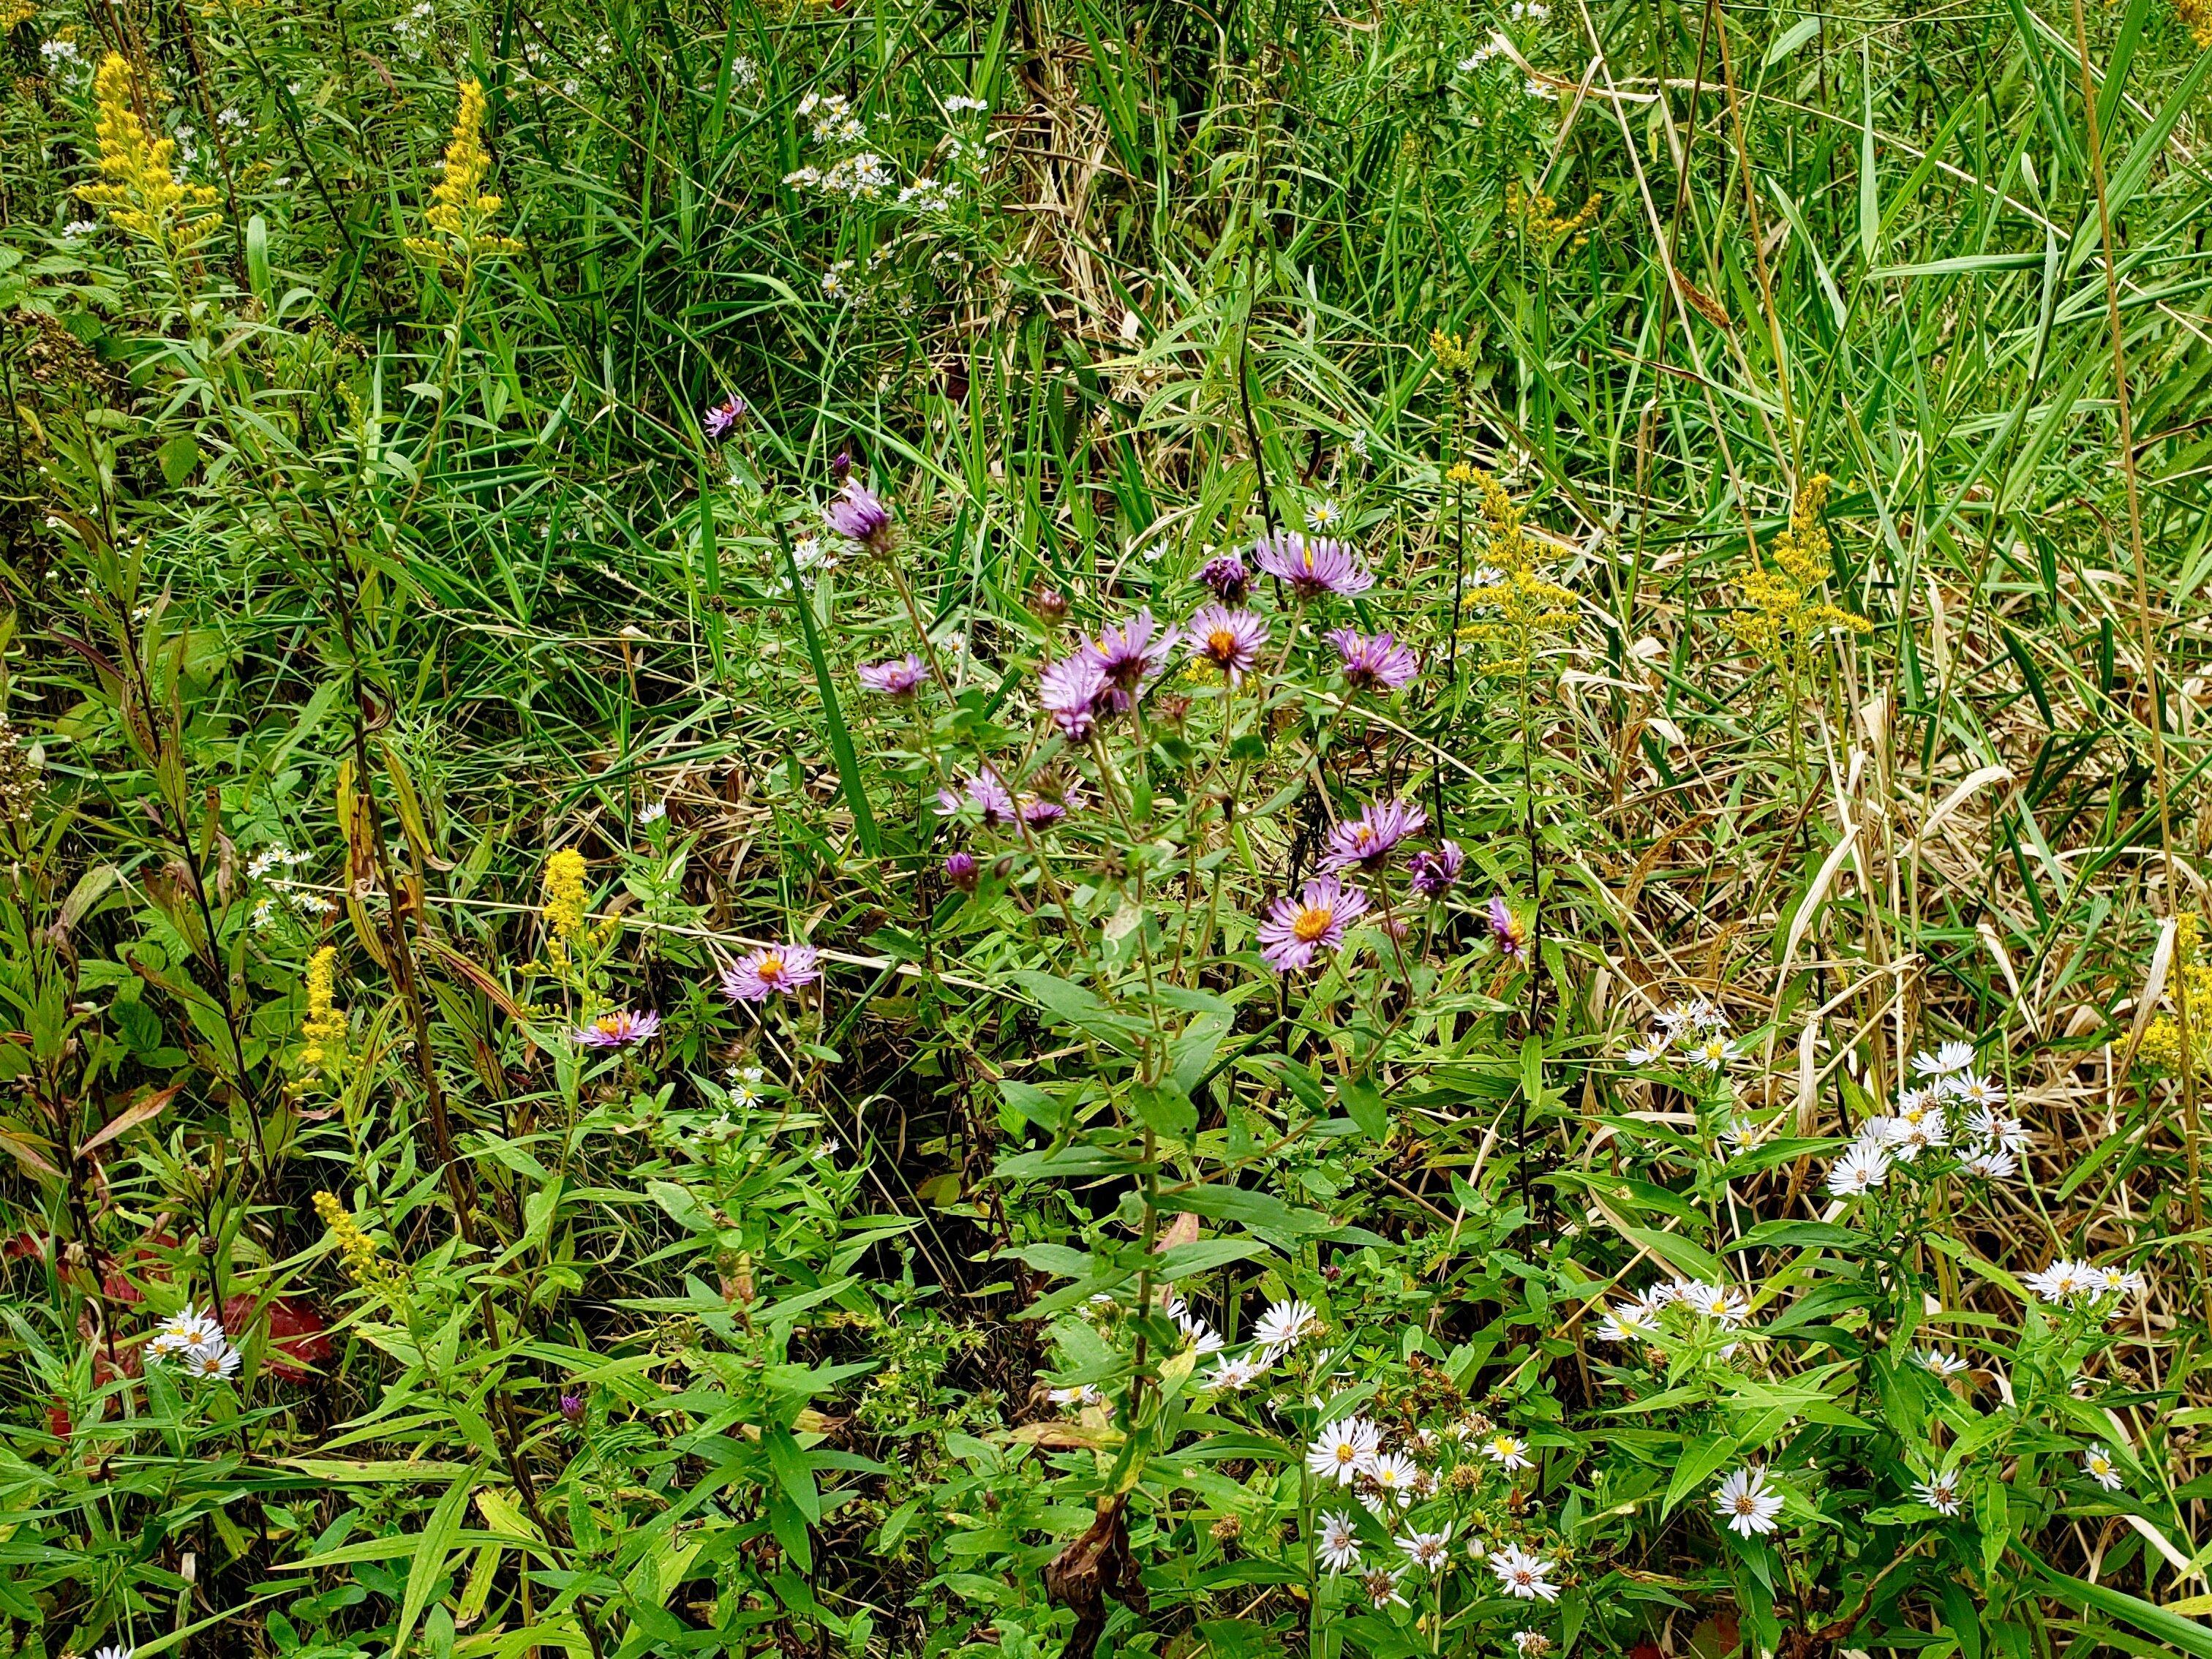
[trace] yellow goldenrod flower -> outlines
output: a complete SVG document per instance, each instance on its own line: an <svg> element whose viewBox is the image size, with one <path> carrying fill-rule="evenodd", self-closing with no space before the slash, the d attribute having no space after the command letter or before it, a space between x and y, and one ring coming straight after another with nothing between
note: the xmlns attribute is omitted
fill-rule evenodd
<svg viewBox="0 0 2212 1659"><path fill-rule="evenodd" d="M78 187L77 195L89 205L106 209L111 223L153 244L166 258L179 258L201 246L220 228L223 217L214 209L219 195L212 187L182 181L173 170L175 141L155 135L140 113L134 95L134 70L123 55L111 52L105 57L95 78L100 170L105 182Z"/></svg>
<svg viewBox="0 0 2212 1659"><path fill-rule="evenodd" d="M2160 1072L2178 1077L2183 1070L2183 1029L2179 1017L2185 1006L2189 1066L2201 1075L2212 1075L2212 1027L2205 1017L2212 1009L2212 962L2206 961L2200 917L2194 913L2182 913L2175 917L2174 960L2168 983L2179 990L2178 997L2169 989L2166 1000L2173 1012L2161 1014L2146 1030L2138 1051L2145 1064Z"/></svg>
<svg viewBox="0 0 2212 1659"><path fill-rule="evenodd" d="M388 1291L401 1276L402 1269L380 1257L378 1243L362 1228L333 1193L323 1189L315 1194L313 1204L333 1242L343 1255L348 1273L362 1288Z"/></svg>
<svg viewBox="0 0 2212 1659"><path fill-rule="evenodd" d="M442 164L443 177L434 191L427 218L431 234L405 240L408 250L427 261L459 271L465 281L480 260L520 252L520 241L495 233L494 226L504 198L481 190L492 165L481 136L487 106L481 83L472 78L459 84L459 108Z"/></svg>
<svg viewBox="0 0 2212 1659"><path fill-rule="evenodd" d="M1496 666L1514 672L1526 672L1547 637L1571 627L1578 611L1574 592L1540 574L1536 568L1536 544L1524 529L1522 510L1502 484L1492 475L1461 463L1479 496L1483 539L1480 562L1469 575L1469 598L1477 618L1461 629L1461 636L1490 647Z"/></svg>
<svg viewBox="0 0 2212 1659"><path fill-rule="evenodd" d="M1432 331L1430 343L1431 350L1439 368L1446 374L1456 378L1468 374L1476 364L1480 337L1473 346L1463 336L1438 329Z"/></svg>
<svg viewBox="0 0 2212 1659"><path fill-rule="evenodd" d="M1811 652L1821 639L1838 630L1864 634L1873 627L1869 620L1814 596L1830 572L1832 542L1820 518L1832 480L1821 473L1805 482L1794 505L1789 529L1775 540L1771 568L1759 563L1755 550L1741 588L1747 606L1737 612L1735 625L1739 639L1794 684L1807 666Z"/></svg>
<svg viewBox="0 0 2212 1659"><path fill-rule="evenodd" d="M1524 190L1517 180L1509 182L1504 198L1508 215L1525 242L1547 258L1565 245L1568 252L1578 252L1589 240L1588 228L1595 220L1601 205L1601 197L1593 191L1580 210L1572 214L1560 214L1556 199L1540 190Z"/></svg>
<svg viewBox="0 0 2212 1659"><path fill-rule="evenodd" d="M2212 0L2173 0L2173 11L2178 20L2189 28L2197 45L2201 48L2212 46Z"/></svg>
<svg viewBox="0 0 2212 1659"><path fill-rule="evenodd" d="M548 933L546 956L558 970L568 967L571 945L580 941L588 944L589 933L586 925L586 893L585 882L587 866L582 854L571 847L555 852L545 865L541 915Z"/></svg>
<svg viewBox="0 0 2212 1659"><path fill-rule="evenodd" d="M300 1056L302 1066L316 1074L337 1069L345 1057L349 1026L345 1012L335 1006L335 946L323 945L312 955L307 971L307 1014L300 1029L306 1041Z"/></svg>

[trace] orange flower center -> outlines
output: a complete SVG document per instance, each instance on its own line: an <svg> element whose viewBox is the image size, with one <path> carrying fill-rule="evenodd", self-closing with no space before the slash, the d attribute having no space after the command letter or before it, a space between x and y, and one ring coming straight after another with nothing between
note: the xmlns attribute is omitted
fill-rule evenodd
<svg viewBox="0 0 2212 1659"><path fill-rule="evenodd" d="M1238 648L1237 635L1228 628L1217 628L1210 632L1206 639L1210 654L1217 659L1225 660L1234 657Z"/></svg>
<svg viewBox="0 0 2212 1659"><path fill-rule="evenodd" d="M757 975L763 981L772 984L780 981L784 975L785 969L783 959L780 956L771 955L763 958L756 970Z"/></svg>
<svg viewBox="0 0 2212 1659"><path fill-rule="evenodd" d="M1292 927L1293 937L1301 943L1314 943L1324 937L1334 923L1333 910L1324 907L1309 907L1302 909Z"/></svg>

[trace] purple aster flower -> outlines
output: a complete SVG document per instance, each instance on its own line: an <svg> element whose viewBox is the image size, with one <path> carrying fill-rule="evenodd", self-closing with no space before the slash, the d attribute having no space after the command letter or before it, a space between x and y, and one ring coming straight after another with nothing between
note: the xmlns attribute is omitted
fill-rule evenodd
<svg viewBox="0 0 2212 1659"><path fill-rule="evenodd" d="M1197 580L1213 592L1223 604L1233 605L1242 605L1249 596L1251 579L1240 554L1233 551L1218 556L1208 562L1199 573Z"/></svg>
<svg viewBox="0 0 2212 1659"><path fill-rule="evenodd" d="M586 1401L580 1395L564 1393L559 1398L559 1410L562 1418L571 1423L580 1422L586 1413Z"/></svg>
<svg viewBox="0 0 2212 1659"><path fill-rule="evenodd" d="M1357 819L1337 825L1329 835L1321 867L1327 871L1341 871L1355 867L1371 872L1380 868L1400 842L1423 830L1426 815L1418 805L1401 800L1370 805Z"/></svg>
<svg viewBox="0 0 2212 1659"><path fill-rule="evenodd" d="M1284 896L1271 902L1267 917L1257 929L1264 958L1279 973L1309 968L1318 951L1340 948L1347 926L1367 911L1370 901L1359 889L1346 887L1335 876L1322 876L1306 881L1298 897Z"/></svg>
<svg viewBox="0 0 2212 1659"><path fill-rule="evenodd" d="M1068 808L1064 802L1042 796L1029 796L1024 798L1019 805L1019 815L1023 822L1031 829L1041 830L1048 827L1067 817Z"/></svg>
<svg viewBox="0 0 2212 1659"><path fill-rule="evenodd" d="M909 653L902 659L893 659L879 664L861 666L857 673L862 685L870 691L894 698L905 698L913 696L927 678L925 666L920 656Z"/></svg>
<svg viewBox="0 0 2212 1659"><path fill-rule="evenodd" d="M744 400L732 393L719 404L708 406L701 412L702 429L709 441L719 441L727 434L749 410Z"/></svg>
<svg viewBox="0 0 2212 1659"><path fill-rule="evenodd" d="M891 532L891 516L881 499L855 480L848 480L841 495L832 499L823 509L824 522L833 532L878 554L889 551Z"/></svg>
<svg viewBox="0 0 2212 1659"><path fill-rule="evenodd" d="M944 862L944 874L953 887L964 893L973 893L978 885L979 875L977 862L973 854L964 850L956 850L947 855Z"/></svg>
<svg viewBox="0 0 2212 1659"><path fill-rule="evenodd" d="M1255 613L1216 604L1201 608L1190 620L1184 631L1193 657L1206 661L1221 672L1233 686L1256 665L1259 650L1267 641L1269 632L1267 623Z"/></svg>
<svg viewBox="0 0 2212 1659"><path fill-rule="evenodd" d="M1115 713L1127 713L1163 671L1177 635L1172 628L1155 635L1155 621L1147 607L1115 628L1107 629L1085 648L1098 665L1107 682L1107 696Z"/></svg>
<svg viewBox="0 0 2212 1659"><path fill-rule="evenodd" d="M1398 642L1389 631L1367 637L1347 627L1331 631L1326 637L1339 653L1347 684L1355 690L1378 692L1394 691L1413 680L1418 671L1418 659L1410 648Z"/></svg>
<svg viewBox="0 0 2212 1659"><path fill-rule="evenodd" d="M1455 884L1464 865L1464 854L1456 843L1448 840L1440 842L1437 849L1418 852L1407 861L1412 890L1429 899L1440 898Z"/></svg>
<svg viewBox="0 0 2212 1659"><path fill-rule="evenodd" d="M1016 810L1012 797L993 769L986 767L964 782L959 793L947 787L939 790L937 811L939 816L950 817L958 813L965 804L977 807L986 827L1000 827L1012 822Z"/></svg>
<svg viewBox="0 0 2212 1659"><path fill-rule="evenodd" d="M754 950L722 973L720 981L724 995L733 1002L764 1003L772 994L788 994L820 978L817 951L800 943Z"/></svg>
<svg viewBox="0 0 2212 1659"><path fill-rule="evenodd" d="M1503 896L1493 896L1488 902L1487 911L1489 930L1493 941L1503 953L1524 968L1528 965L1528 940L1527 929Z"/></svg>
<svg viewBox="0 0 2212 1659"><path fill-rule="evenodd" d="M575 1027L573 1034L578 1043L594 1048L610 1048L631 1046L646 1041L656 1034L661 1023L658 1012L649 1012L641 1013L623 1011L603 1014L587 1024Z"/></svg>
<svg viewBox="0 0 2212 1659"><path fill-rule="evenodd" d="M1041 672L1040 700L1071 741L1079 741L1087 737L1109 689L1103 666L1086 647L1068 657L1047 665Z"/></svg>
<svg viewBox="0 0 2212 1659"><path fill-rule="evenodd" d="M1304 602L1328 594L1350 596L1364 591L1373 585L1373 575L1362 566L1346 544L1333 538L1309 538L1297 531L1286 529L1261 538L1255 547L1259 570L1288 583L1297 599Z"/></svg>

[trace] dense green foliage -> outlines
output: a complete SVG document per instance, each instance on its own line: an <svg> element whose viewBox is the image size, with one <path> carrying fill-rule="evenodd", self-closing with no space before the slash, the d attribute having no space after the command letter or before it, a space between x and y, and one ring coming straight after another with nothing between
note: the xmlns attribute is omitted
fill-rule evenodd
<svg viewBox="0 0 2212 1659"><path fill-rule="evenodd" d="M0 368L0 1654L1215 1656L2212 1654L2200 1080L2208 1078L2206 471L2203 0L1851 0L1817 11L1669 0L1233 4L618 0L608 7L1 0Z"/></svg>

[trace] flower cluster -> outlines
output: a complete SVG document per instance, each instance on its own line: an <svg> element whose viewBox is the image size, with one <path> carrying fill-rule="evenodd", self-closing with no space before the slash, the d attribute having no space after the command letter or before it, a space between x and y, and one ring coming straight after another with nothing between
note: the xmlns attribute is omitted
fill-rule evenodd
<svg viewBox="0 0 2212 1659"><path fill-rule="evenodd" d="M1679 1001L1653 1015L1653 1025L1643 1042L1628 1047L1624 1056L1629 1065L1638 1066L1656 1064L1672 1055L1679 1055L1683 1062L1717 1074L1734 1054L1726 1016L1717 1005L1699 996L1685 1002Z"/></svg>
<svg viewBox="0 0 2212 1659"><path fill-rule="evenodd" d="M243 1358L229 1341L221 1322L210 1312L201 1312L188 1305L184 1310L164 1320L145 1346L145 1357L149 1362L175 1363L185 1375L205 1380L227 1380L236 1376Z"/></svg>
<svg viewBox="0 0 2212 1659"><path fill-rule="evenodd" d="M1753 652L1781 672L1801 672L1807 654L1818 641L1835 632L1865 633L1873 626L1867 618L1814 597L1830 574L1832 544L1820 516L1832 480L1820 473L1804 483L1794 502L1789 528L1773 544L1771 568L1759 563L1755 555L1741 586L1746 607L1736 614L1737 637Z"/></svg>
<svg viewBox="0 0 2212 1659"><path fill-rule="evenodd" d="M1730 1333L1745 1328L1749 1324L1750 1307L1747 1297L1741 1289L1678 1277L1656 1284L1626 1303L1612 1305L1601 1319L1598 1334L1607 1343L1653 1345L1671 1334L1668 1321L1669 1309L1681 1310L1695 1327ZM1723 1358L1734 1353L1734 1344L1719 1350Z"/></svg>
<svg viewBox="0 0 2212 1659"><path fill-rule="evenodd" d="M2147 1276L2138 1270L2124 1270L2061 1257L2022 1281L2030 1291L2046 1304L2070 1310L2083 1310L2111 1317L2125 1301L2145 1294L2149 1287Z"/></svg>
<svg viewBox="0 0 2212 1659"><path fill-rule="evenodd" d="M300 1054L300 1062L312 1075L333 1072L344 1061L349 1026L345 1012L335 1006L336 947L325 945L318 948L310 957L306 975L307 1012L300 1030L305 1041Z"/></svg>
<svg viewBox="0 0 2212 1659"><path fill-rule="evenodd" d="M409 252L431 264L455 270L465 281L481 260L521 252L521 242L497 233L494 228L503 199L482 189L492 165L482 136L487 106L481 82L471 78L459 84L459 102L451 138L443 158L441 181L433 189L431 206L426 216L430 234L404 240Z"/></svg>
<svg viewBox="0 0 2212 1659"><path fill-rule="evenodd" d="M1537 544L1526 531L1521 509L1499 479L1462 461L1446 475L1452 483L1476 492L1483 543L1482 559L1468 584L1476 618L1461 630L1462 636L1489 647L1499 669L1525 673L1550 637L1571 624L1577 612L1574 593L1538 573Z"/></svg>
<svg viewBox="0 0 2212 1659"><path fill-rule="evenodd" d="M550 856L544 867L540 914L547 932L546 957L556 971L565 971L569 964L572 949L588 945L591 935L586 923L586 893L584 881L587 866L582 853L573 848L563 848Z"/></svg>
<svg viewBox="0 0 2212 1659"><path fill-rule="evenodd" d="M111 52L103 59L95 79L101 183L80 187L76 193L87 204L106 209L111 223L152 244L165 258L181 258L206 242L223 224L216 189L182 181L173 170L177 143L172 139L156 136L139 112L133 68L120 53Z"/></svg>
<svg viewBox="0 0 2212 1659"><path fill-rule="evenodd" d="M349 1277L363 1289L380 1290L391 1288L401 1277L400 1269L380 1256L376 1241L366 1232L335 1194L325 1189L315 1194L313 1206L342 1255Z"/></svg>
<svg viewBox="0 0 2212 1659"><path fill-rule="evenodd" d="M2022 1122L2004 1111L2008 1098L2001 1086L1975 1069L1973 1045L1954 1040L1915 1055L1911 1065L1920 1082L1902 1090L1893 1113L1867 1119L1854 1142L1830 1169L1827 1189L1838 1198L1857 1197L1883 1187L1894 1171L1909 1167L1928 1176L1957 1170L1984 1179L2000 1179L2014 1175L2029 1138Z"/></svg>

